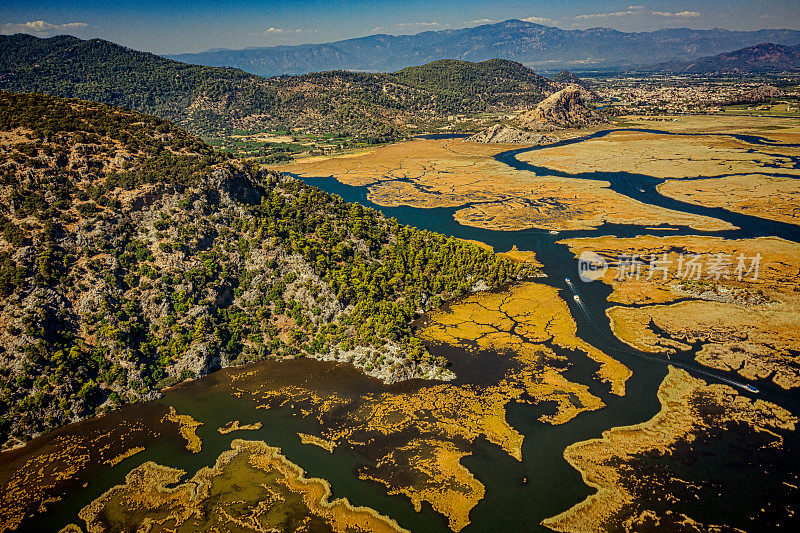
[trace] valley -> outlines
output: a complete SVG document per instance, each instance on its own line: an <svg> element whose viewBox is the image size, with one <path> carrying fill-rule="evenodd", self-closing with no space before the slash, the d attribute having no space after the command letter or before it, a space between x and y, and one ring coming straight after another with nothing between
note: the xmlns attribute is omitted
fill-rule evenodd
<svg viewBox="0 0 800 533"><path fill-rule="evenodd" d="M443 60L386 73L373 73L332 70L292 76L263 77L236 69L192 65L133 50L99 39L84 41L67 35L44 39L26 35L0 36L0 89L15 92L39 92L67 98L79 98L123 107L169 120L199 135L216 148L260 162L275 163L300 155L311 156L363 148L407 138L417 133L457 128L468 130L494 121L505 113L522 110L567 85L538 75L518 62L496 59L477 62Z"/></svg>
<svg viewBox="0 0 800 533"><path fill-rule="evenodd" d="M571 132L563 144L527 149L448 138L405 141L354 155L301 160L276 169L407 223L479 243L522 265L539 265L546 278L504 284L490 292L466 293L416 323L414 331L435 360L445 361L453 382L415 381L386 385L349 370L350 355L252 364L177 386L150 404L147 421L101 453L90 435L117 435L112 419L97 418L66 427L12 452L0 478L5 484L40 467L34 492L14 492L5 521L24 514L45 494L54 509L29 523L57 515L80 528L69 508L89 523L151 518L189 527L183 516L203 501L173 499L171 514L161 514L164 489L155 480L145 488L131 484L153 470L180 477L171 467L208 481L211 492L231 490L214 480L250 453L248 476L272 476L273 467L253 461L272 452L258 446L279 446L287 463L329 483L340 500L306 499L297 512L335 527L338 513L361 513L375 527L457 530L512 523L487 510L515 499L544 498L545 505L530 508L523 514L549 528L567 532L617 524L626 530L644 524L711 520L693 514L694 484L674 484L640 458L654 453L669 466L736 423L739 431L776 434L768 449L787 450L797 446L796 421L794 315L797 303L791 287L798 231L781 238L755 236L772 224L760 211L747 212L759 225L736 225L735 211L718 210L719 218L659 206L660 202L595 178L617 172L648 176L665 184L719 180L719 175L794 174L797 156L779 134L741 125L740 137L717 133L730 124L706 121L698 132L689 116L655 132L647 127ZM759 283L681 284L680 278L613 280L621 267L612 261L620 254L677 254L762 254ZM584 250L596 251L612 262L603 283L570 285L562 280L574 274L574 257ZM43 453L54 439L75 439L87 455L59 482L46 473L65 458ZM273 524L278 507L229 507L224 497L208 509L217 525L231 519L231 511L252 513L258 524ZM114 467L116 488L89 485L62 503L65 487L77 487L97 469L98 454ZM685 155L653 161L662 138L692 139ZM790 463L756 494L775 500L774 483L793 483L800 472ZM571 479L556 494L537 483L545 465ZM104 508L135 486L146 495L136 509L128 502L112 515ZM580 202L581 208L531 211L531 201L542 201L542 189L556 202ZM660 488L652 497L623 481L630 468ZM752 505L738 513L713 517L712 524L746 526ZM574 491L589 494L570 464L601 491L581 504ZM496 206L498 222L465 216L464 211ZM764 399L747 399L748 392L729 383L754 380ZM581 150L604 154L591 168L580 168ZM604 194L598 220L587 207L589 194ZM641 427L650 437L617 437L625 426ZM288 478L276 478L275 490L303 491ZM679 512L668 516L653 498L668 498ZM760 516L783 521L792 517L777 509ZM715 324L739 320L735 333L722 331ZM516 496L498 489L510 474ZM151 435L170 435L167 445L153 445ZM326 454L343 461L340 467L322 465ZM699 314L710 317L706 331L701 320L679 321ZM769 141L747 141L742 135L769 135ZM712 481L699 490L728 491ZM726 466L714 463L715 476L726 476ZM192 407L200 396L211 412ZM607 143L613 152L592 147L592 143ZM721 409L731 409L726 417L709 417ZM519 223L521 209L530 224Z"/></svg>
<svg viewBox="0 0 800 533"><path fill-rule="evenodd" d="M409 35L377 35L313 45L258 47L165 57L115 44L34 30L0 38L0 532L209 531L453 532L514 531L756 531L800 528L800 181L800 140L797 30L728 31L675 28L631 33L603 28L569 30L514 19ZM701 18L700 12L649 12L642 5L605 17ZM559 70L563 62L591 73L542 75L531 66ZM306 33L272 25L260 33L272 39Z"/></svg>

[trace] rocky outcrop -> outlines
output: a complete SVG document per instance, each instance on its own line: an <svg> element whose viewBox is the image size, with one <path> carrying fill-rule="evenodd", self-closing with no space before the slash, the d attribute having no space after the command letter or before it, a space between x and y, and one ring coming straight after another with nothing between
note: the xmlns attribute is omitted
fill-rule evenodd
<svg viewBox="0 0 800 533"><path fill-rule="evenodd" d="M248 174L242 170L230 167L222 167L205 176L204 188L208 191L212 203L221 205L225 207L237 206L241 204L254 205L260 202L261 196L260 192Z"/></svg>
<svg viewBox="0 0 800 533"><path fill-rule="evenodd" d="M549 144L558 141L558 138L540 133L520 130L503 124L496 124L468 138L467 141L486 143L511 144L527 144L538 145Z"/></svg>
<svg viewBox="0 0 800 533"><path fill-rule="evenodd" d="M550 131L604 122L608 120L600 113L588 107L586 102L590 99L591 93L579 85L571 85L551 95L537 105L533 110L523 113L517 117L517 123L524 128L535 131Z"/></svg>
<svg viewBox="0 0 800 533"><path fill-rule="evenodd" d="M557 142L560 138L542 133L607 122L607 118L601 113L590 108L586 102L593 98L593 93L580 85L572 84L546 98L533 109L520 114L516 119L514 125L496 124L472 136L467 140L475 142L542 145Z"/></svg>

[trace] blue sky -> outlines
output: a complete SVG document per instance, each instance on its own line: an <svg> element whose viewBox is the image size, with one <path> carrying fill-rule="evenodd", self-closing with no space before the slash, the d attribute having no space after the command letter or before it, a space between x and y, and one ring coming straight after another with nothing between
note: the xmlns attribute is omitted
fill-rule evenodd
<svg viewBox="0 0 800 533"><path fill-rule="evenodd" d="M800 0L694 0L658 1L630 0L623 2L581 1L536 1L494 0L462 2L450 0L424 1L345 0L341 1L302 0L238 1L205 0L168 2L144 1L4 0L0 8L0 32L7 34L22 32L44 37L64 33L84 38L103 38L137 49L160 53L175 53L210 49L326 42L378 33L403 34L470 26L515 18L570 29L582 29L601 26L626 31L647 31L664 27L719 28L742 30L766 28L800 29Z"/></svg>

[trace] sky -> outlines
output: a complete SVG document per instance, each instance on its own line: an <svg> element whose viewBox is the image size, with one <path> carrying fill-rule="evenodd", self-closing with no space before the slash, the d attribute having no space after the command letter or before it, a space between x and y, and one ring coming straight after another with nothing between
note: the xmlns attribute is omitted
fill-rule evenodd
<svg viewBox="0 0 800 533"><path fill-rule="evenodd" d="M628 0L624 2L581 0L519 1L515 0L429 1L344 0L336 1L310 0L196 0L192 1L68 0L1 0L0 5L0 34L27 33L41 37L67 33L82 38L102 38L136 49L162 54L203 51L216 48L238 48L327 42L379 33L404 34L468 27L511 19L520 19L566 29L608 27L627 32L673 27L687 27L695 29L723 28L734 30L777 28L800 29L800 0L682 0L666 1Z"/></svg>

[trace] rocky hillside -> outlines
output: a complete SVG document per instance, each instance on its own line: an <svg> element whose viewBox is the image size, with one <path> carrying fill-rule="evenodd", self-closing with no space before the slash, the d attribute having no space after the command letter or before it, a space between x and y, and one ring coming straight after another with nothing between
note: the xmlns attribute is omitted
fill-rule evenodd
<svg viewBox="0 0 800 533"><path fill-rule="evenodd" d="M343 201L287 177L257 169L215 152L195 137L163 120L100 104L0 91L0 416L0 440L4 447L20 443L37 433L125 403L154 397L162 387L224 367L267 357L306 356L347 361L388 382L418 376L447 378L442 362L433 359L411 330L410 322L421 313L477 286L494 286L526 274L524 269L473 245L404 226L375 212Z"/></svg>
<svg viewBox="0 0 800 533"><path fill-rule="evenodd" d="M544 99L532 109L521 113L508 123L495 124L469 137L469 141L487 143L543 145L557 142L560 138L547 132L580 127L607 122L607 117L602 113L591 108L586 102L596 96L593 92L579 85L570 84ZM569 79L569 76L561 76L560 79Z"/></svg>
<svg viewBox="0 0 800 533"><path fill-rule="evenodd" d="M570 85L565 88L549 96L538 104L535 108L518 116L517 121L523 128L536 131L549 131L603 122L606 120L602 114L593 110L586 104L592 93L577 85Z"/></svg>
<svg viewBox="0 0 800 533"><path fill-rule="evenodd" d="M35 92L85 99L123 107L164 118L203 135L231 134L234 130L257 131L291 130L302 133L333 133L368 139L387 140L445 121L448 115L531 106L555 90L546 79L517 63L496 60L478 64L463 62L441 62L391 74L373 74L338 71L271 78L265 78L234 69L196 66L133 50L99 39L85 41L67 35L44 39L22 34L0 37L0 89L16 92Z"/></svg>
<svg viewBox="0 0 800 533"><path fill-rule="evenodd" d="M556 137L532 131L521 130L505 124L496 124L469 137L467 141L486 143L509 144L523 144L540 145L549 144L559 141Z"/></svg>

